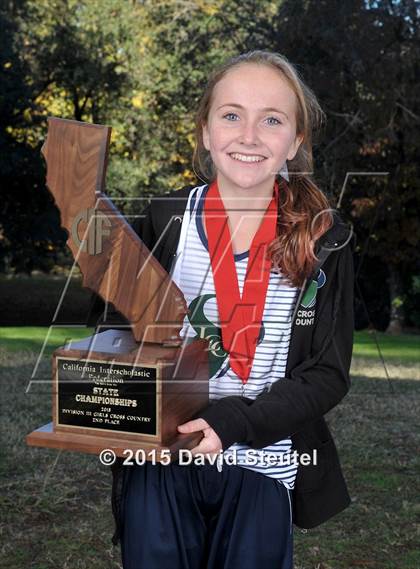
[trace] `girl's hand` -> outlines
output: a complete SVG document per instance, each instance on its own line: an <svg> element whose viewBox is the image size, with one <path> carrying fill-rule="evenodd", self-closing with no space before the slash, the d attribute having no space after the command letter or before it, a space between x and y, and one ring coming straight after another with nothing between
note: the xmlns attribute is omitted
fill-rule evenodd
<svg viewBox="0 0 420 569"><path fill-rule="evenodd" d="M178 426L178 431L182 433L191 433L199 431L203 431L204 438L200 441L199 445L195 447L190 451L192 455L201 454L218 454L222 449L222 444L220 439L216 433L204 419L198 418Z"/></svg>

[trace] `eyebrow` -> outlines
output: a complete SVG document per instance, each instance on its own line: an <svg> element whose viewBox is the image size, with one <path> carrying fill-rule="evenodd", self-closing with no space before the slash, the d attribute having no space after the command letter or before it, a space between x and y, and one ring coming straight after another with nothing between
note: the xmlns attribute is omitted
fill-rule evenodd
<svg viewBox="0 0 420 569"><path fill-rule="evenodd" d="M261 109L259 109L263 112L275 112L281 114L283 114L288 120L288 116L285 112L273 107L265 107ZM244 109L245 108L241 105L234 103L227 103L218 107L216 110L218 110L226 106L232 107L240 109Z"/></svg>

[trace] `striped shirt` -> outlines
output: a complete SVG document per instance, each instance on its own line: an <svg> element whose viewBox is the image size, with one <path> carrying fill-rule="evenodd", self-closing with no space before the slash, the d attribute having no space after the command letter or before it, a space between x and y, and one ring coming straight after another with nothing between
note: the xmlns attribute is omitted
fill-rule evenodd
<svg viewBox="0 0 420 569"><path fill-rule="evenodd" d="M190 195L189 208L189 216L185 214L175 263L177 271L172 271L172 277L184 294L190 312L185 318L180 336L191 338L198 336L206 337L209 341L209 364L210 368L209 399L213 400L232 395L245 396L254 400L260 393L269 390L273 382L284 378L291 334L291 319L297 295L297 289L287 284L280 273L271 272L269 281L260 333L250 375L245 385L230 367L228 354L224 352L221 339L220 325L207 239L204 231L203 220L203 206L208 185L193 189ZM230 446L223 454L224 460L277 479L289 489L293 489L298 465L291 460L291 439L289 437L261 449L252 449L239 441ZM234 255L239 287L241 295L249 256L249 252Z"/></svg>

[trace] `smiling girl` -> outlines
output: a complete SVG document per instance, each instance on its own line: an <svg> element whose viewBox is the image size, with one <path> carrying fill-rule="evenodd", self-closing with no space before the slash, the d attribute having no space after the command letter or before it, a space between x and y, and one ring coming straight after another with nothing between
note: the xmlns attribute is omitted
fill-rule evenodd
<svg viewBox="0 0 420 569"><path fill-rule="evenodd" d="M220 569L293 569L293 524L303 528L315 527L347 507L350 501L334 443L323 415L340 402L349 389L349 370L352 347L352 258L346 231L331 212L326 199L312 178L312 134L323 115L315 97L286 58L270 52L253 51L231 59L212 75L199 105L196 124L195 169L206 184L169 193L165 202L151 203L135 229L184 293L189 309L181 334L185 339L203 335L210 339L210 405L194 419L178 427L179 433L201 432L203 437L192 455L205 454L233 459L203 464L152 464L114 469L113 501L125 569ZM311 455L316 450L317 464L305 465L288 460L294 451Z"/></svg>

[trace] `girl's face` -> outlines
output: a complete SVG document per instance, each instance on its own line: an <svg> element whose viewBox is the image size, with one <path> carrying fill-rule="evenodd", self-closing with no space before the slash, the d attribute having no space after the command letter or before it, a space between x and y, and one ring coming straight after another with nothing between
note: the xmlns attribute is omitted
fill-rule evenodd
<svg viewBox="0 0 420 569"><path fill-rule="evenodd" d="M239 66L229 71L215 86L207 122L203 127L203 141L205 148L209 151L216 169L219 187L235 190L251 189L255 190L272 188L276 174L286 160L293 159L303 138L296 136L296 122L295 111L297 103L295 94L278 71L268 66L249 63Z"/></svg>

